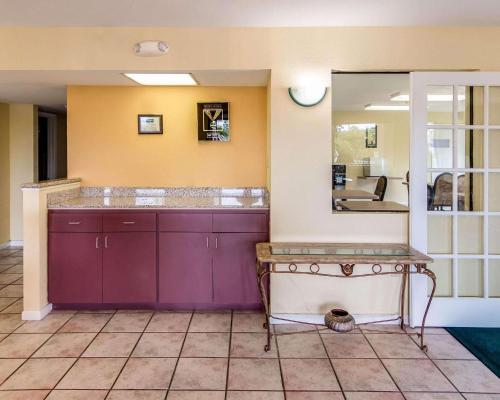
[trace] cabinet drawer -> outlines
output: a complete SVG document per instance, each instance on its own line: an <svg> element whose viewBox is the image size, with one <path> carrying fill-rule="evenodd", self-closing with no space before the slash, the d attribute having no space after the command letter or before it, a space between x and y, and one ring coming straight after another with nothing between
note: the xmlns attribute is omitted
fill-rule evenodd
<svg viewBox="0 0 500 400"><path fill-rule="evenodd" d="M239 214L235 213L218 213L213 215L213 232L247 232L251 233L256 232L268 232L268 219L266 214L251 214L243 213Z"/></svg>
<svg viewBox="0 0 500 400"><path fill-rule="evenodd" d="M77 213L51 213L48 222L50 232L102 232L102 222L101 215L97 214Z"/></svg>
<svg viewBox="0 0 500 400"><path fill-rule="evenodd" d="M128 213L115 213L103 216L103 232L125 232L129 231L138 232L156 231L156 213L137 213L132 212Z"/></svg>
<svg viewBox="0 0 500 400"><path fill-rule="evenodd" d="M159 230L166 232L212 232L212 213L165 213L163 214L159 214Z"/></svg>

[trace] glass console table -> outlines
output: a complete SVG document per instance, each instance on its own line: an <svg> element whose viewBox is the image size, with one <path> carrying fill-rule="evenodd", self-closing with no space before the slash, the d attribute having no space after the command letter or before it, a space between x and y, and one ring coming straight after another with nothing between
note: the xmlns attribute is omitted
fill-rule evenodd
<svg viewBox="0 0 500 400"><path fill-rule="evenodd" d="M341 244L325 243L260 243L256 245L257 255L257 279L266 318L264 326L267 330L267 343L264 349L269 352L271 345L272 336L270 324L271 318L290 322L301 322L273 316L270 311L270 298L265 286L266 279L272 274L312 275L320 277L341 278L356 278L372 276L397 275L402 275L400 303L399 307L400 313L398 317L390 320L374 321L370 323L400 321L400 328L405 331L404 317L406 288L409 275L414 274L422 274L430 278L432 282L432 289L426 305L420 328L420 349L427 350L424 340L425 321L436 289L436 276L426 265L434 260L406 245L400 244L359 244L345 243ZM339 273L325 272L321 271L321 265L339 265ZM371 265L371 272L355 274L355 265Z"/></svg>

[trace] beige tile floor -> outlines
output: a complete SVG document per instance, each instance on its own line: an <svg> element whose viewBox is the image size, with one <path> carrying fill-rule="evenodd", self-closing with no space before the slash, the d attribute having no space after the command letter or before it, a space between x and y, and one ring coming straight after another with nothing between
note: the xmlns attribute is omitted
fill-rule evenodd
<svg viewBox="0 0 500 400"><path fill-rule="evenodd" d="M263 352L266 336L262 327L263 317L260 313L223 312L213 313L130 311L124 310L104 312L80 311L54 311L42 321L23 322L20 317L22 306L22 252L18 249L2 249L0 253L0 400L94 400L98 399L119 400L328 400L342 399L353 400L399 399L416 400L443 399L500 400L500 380L446 332L438 328L429 329L426 341L429 347L427 355L419 350L413 334L404 334L395 326L365 326L348 334L337 334L312 328L313 332L278 336L273 341L272 352ZM285 333L297 331L305 326L275 325L275 331Z"/></svg>

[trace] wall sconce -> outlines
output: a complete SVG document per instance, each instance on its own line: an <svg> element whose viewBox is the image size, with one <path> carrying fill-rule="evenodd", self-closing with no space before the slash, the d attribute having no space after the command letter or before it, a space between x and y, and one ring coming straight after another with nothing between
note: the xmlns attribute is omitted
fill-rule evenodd
<svg viewBox="0 0 500 400"><path fill-rule="evenodd" d="M306 86L302 87L298 87L294 88L290 87L288 90L289 95L294 102L299 105L303 107L310 107L314 106L318 104L325 98L327 91L327 87L317 86Z"/></svg>

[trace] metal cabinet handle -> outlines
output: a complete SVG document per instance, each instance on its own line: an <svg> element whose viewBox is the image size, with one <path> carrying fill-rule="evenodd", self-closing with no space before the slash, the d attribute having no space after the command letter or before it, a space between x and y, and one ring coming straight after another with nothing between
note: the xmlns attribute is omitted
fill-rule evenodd
<svg viewBox="0 0 500 400"><path fill-rule="evenodd" d="M69 221L68 224L71 225L78 225L82 222L80 221Z"/></svg>
<svg viewBox="0 0 500 400"><path fill-rule="evenodd" d="M108 248L108 236L106 235L104 239L106 240L104 240L105 242L105 248Z"/></svg>
<svg viewBox="0 0 500 400"><path fill-rule="evenodd" d="M218 248L218 237L216 237L215 240L215 248Z"/></svg>
<svg viewBox="0 0 500 400"><path fill-rule="evenodd" d="M136 224L135 223L135 221L124 221L121 223L128 225Z"/></svg>
<svg viewBox="0 0 500 400"><path fill-rule="evenodd" d="M206 240L206 247L209 248L209 238L207 235Z"/></svg>
<svg viewBox="0 0 500 400"><path fill-rule="evenodd" d="M96 239L95 244L97 250L99 247L99 236L97 236Z"/></svg>

